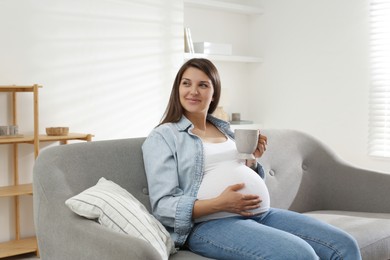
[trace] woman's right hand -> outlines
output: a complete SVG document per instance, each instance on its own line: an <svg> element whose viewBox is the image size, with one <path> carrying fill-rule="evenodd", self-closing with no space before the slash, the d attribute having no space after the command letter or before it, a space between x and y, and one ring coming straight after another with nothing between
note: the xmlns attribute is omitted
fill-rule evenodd
<svg viewBox="0 0 390 260"><path fill-rule="evenodd" d="M238 191L243 189L245 185L244 183L240 183L229 186L216 198L216 202L220 211L224 211L232 213L239 214L243 216L251 216L254 214L248 210L256 209L260 207L261 199L258 195L248 194L243 194Z"/></svg>
<svg viewBox="0 0 390 260"><path fill-rule="evenodd" d="M238 191L243 189L245 185L244 183L240 183L229 186L218 196L212 199L198 200L195 201L193 211L193 219L199 218L203 216L223 211L237 214L248 217L253 216L253 212L248 211L260 207L261 199L259 196L250 194L243 194Z"/></svg>

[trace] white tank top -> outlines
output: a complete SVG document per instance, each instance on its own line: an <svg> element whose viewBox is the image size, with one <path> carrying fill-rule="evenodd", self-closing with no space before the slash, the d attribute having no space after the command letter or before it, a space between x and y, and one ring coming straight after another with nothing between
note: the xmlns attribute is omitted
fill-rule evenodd
<svg viewBox="0 0 390 260"><path fill-rule="evenodd" d="M254 194L259 196L262 201L259 208L252 210L253 213L257 214L265 212L270 208L270 200L268 190L263 179L254 171L245 165L244 160L237 159L238 152L237 152L235 144L229 137L226 142L218 143L209 143L203 142L205 157L205 173L198 192L197 199L201 200L214 198L218 196L230 185L241 183L245 183L245 187L237 192L245 194ZM226 212L219 212L196 219L195 222L200 222L208 220L228 217L233 216L239 216L237 214Z"/></svg>

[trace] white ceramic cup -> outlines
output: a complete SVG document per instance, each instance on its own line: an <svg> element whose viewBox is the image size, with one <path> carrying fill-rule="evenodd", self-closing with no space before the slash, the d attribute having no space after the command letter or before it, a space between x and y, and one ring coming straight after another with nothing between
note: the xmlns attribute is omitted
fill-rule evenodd
<svg viewBox="0 0 390 260"><path fill-rule="evenodd" d="M255 159L254 155L253 154L255 151L257 147L258 143L259 130L255 129L235 129L234 134L235 132L235 140L238 153L238 158L241 159Z"/></svg>

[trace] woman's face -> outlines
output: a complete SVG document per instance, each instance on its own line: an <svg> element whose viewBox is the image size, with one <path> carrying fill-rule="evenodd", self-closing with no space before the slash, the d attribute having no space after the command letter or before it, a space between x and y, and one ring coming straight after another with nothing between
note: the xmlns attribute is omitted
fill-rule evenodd
<svg viewBox="0 0 390 260"><path fill-rule="evenodd" d="M202 71L196 68L190 67L183 74L180 84L179 88L179 92L180 102L184 110L186 115L193 113L195 114L199 113L203 114L207 114L210 104L213 99L214 89L211 81L207 75Z"/></svg>

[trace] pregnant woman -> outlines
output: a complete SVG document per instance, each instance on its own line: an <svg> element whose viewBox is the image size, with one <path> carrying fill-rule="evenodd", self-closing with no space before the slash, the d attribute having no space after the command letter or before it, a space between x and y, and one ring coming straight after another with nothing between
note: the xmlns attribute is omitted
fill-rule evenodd
<svg viewBox="0 0 390 260"><path fill-rule="evenodd" d="M151 132L142 147L152 209L154 215L168 230L177 247L188 249L198 254L215 259L295 259L332 259L357 260L361 259L356 241L348 234L332 226L301 214L286 210L270 208L270 200L267 188L263 180L264 172L261 165L255 160L238 160L233 134L227 122L217 119L211 115L217 107L221 92L221 85L218 71L208 59L191 59L184 64L176 75L168 105L161 123ZM260 135L254 157L259 158L266 151L267 137Z"/></svg>

